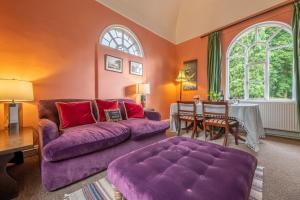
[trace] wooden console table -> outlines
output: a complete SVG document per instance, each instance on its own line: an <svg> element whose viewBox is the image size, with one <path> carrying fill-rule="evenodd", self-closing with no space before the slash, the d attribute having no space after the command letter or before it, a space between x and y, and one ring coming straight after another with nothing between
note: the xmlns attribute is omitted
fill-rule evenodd
<svg viewBox="0 0 300 200"><path fill-rule="evenodd" d="M13 198L17 196L18 196L18 187L17 183L14 179L9 176L6 170L7 164L14 156L16 152L19 152L24 150L33 148L33 134L34 130L31 128L23 128L18 131L14 132L9 132L8 130L4 130L0 131L0 197L4 200Z"/></svg>

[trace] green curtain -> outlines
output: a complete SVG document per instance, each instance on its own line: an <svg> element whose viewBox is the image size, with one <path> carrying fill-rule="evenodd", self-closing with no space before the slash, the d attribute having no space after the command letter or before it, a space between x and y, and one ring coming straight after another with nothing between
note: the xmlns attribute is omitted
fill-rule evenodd
<svg viewBox="0 0 300 200"><path fill-rule="evenodd" d="M218 93L220 92L221 82L221 59L222 57L220 36L220 32L212 32L208 37L208 58L207 56L208 62L207 68L208 86L208 92L214 92Z"/></svg>
<svg viewBox="0 0 300 200"><path fill-rule="evenodd" d="M294 54L294 65L295 75L296 93L296 100L298 116L298 122L300 126L300 123L300 79L300 4L299 2L295 2L294 5L294 10L292 24L293 34Z"/></svg>

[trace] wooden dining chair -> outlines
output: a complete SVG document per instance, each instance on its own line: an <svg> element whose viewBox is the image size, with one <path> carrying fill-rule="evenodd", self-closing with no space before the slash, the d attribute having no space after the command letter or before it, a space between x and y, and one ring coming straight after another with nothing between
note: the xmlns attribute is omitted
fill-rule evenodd
<svg viewBox="0 0 300 200"><path fill-rule="evenodd" d="M244 139L239 136L239 122L235 120L229 118L228 113L228 102L224 101L220 102L207 101L203 101L202 104L203 123L205 134L205 140L207 136L207 131L209 131L210 137L211 139L212 137L213 131L215 127L222 128L224 129L224 140L223 145L227 147L227 141L229 132L234 135L235 139L235 144L238 145L238 140L240 139L244 141Z"/></svg>
<svg viewBox="0 0 300 200"><path fill-rule="evenodd" d="M195 138L194 137L196 133L198 138L198 132L197 130L198 124L202 124L203 120L202 116L198 115L197 112L196 103L193 101L177 101L177 107L178 109L177 114L178 124L177 133L178 131L178 136L180 136L181 130L181 123L184 122L185 122L186 130L188 133L188 122L190 122L193 128L192 130L193 130L191 138Z"/></svg>

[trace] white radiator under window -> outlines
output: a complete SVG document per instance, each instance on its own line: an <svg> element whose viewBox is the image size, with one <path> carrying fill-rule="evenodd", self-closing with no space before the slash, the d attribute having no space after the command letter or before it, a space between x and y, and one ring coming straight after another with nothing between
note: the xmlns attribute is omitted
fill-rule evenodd
<svg viewBox="0 0 300 200"><path fill-rule="evenodd" d="M259 105L259 107L263 123L264 128L280 130L287 131L296 132L300 132L300 128L298 124L298 119L297 114L296 103L294 102L254 102Z"/></svg>

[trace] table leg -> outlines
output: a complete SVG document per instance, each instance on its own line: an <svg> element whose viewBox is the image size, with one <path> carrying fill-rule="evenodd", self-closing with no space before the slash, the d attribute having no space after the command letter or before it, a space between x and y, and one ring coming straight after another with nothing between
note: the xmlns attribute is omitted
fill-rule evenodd
<svg viewBox="0 0 300 200"><path fill-rule="evenodd" d="M9 176L6 170L6 166L9 161L14 157L14 154L12 153L10 154L0 155L0 193L1 199L6 200L11 199L18 196L18 186L16 181Z"/></svg>

